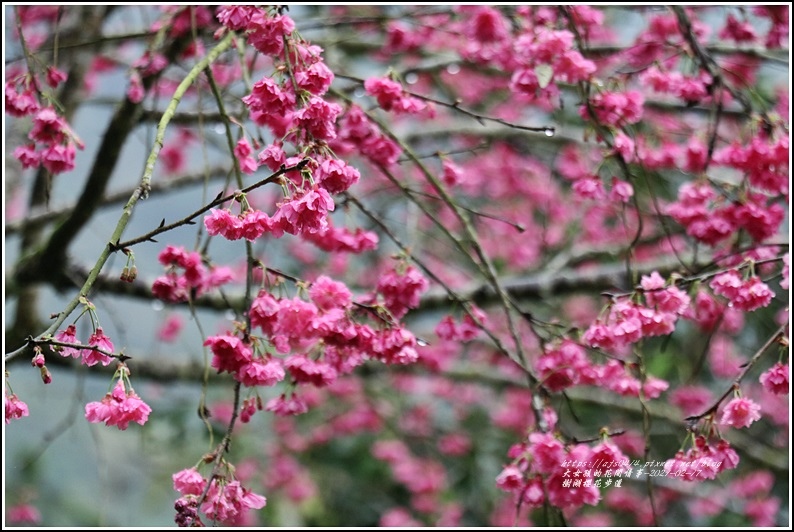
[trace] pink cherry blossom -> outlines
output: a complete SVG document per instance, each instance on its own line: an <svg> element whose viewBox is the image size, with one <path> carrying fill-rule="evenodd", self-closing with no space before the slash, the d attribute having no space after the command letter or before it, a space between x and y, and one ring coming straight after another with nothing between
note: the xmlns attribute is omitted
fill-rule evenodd
<svg viewBox="0 0 794 532"><path fill-rule="evenodd" d="M304 107L295 112L294 119L298 127L316 140L334 140L337 136L337 132L335 124L337 117L342 111L342 107L335 103L330 103L317 96L312 96Z"/></svg>
<svg viewBox="0 0 794 532"><path fill-rule="evenodd" d="M744 281L736 270L732 270L715 276L710 285L715 294L722 295L729 299L733 306L739 309L749 312L768 305L775 294L757 276L753 276Z"/></svg>
<svg viewBox="0 0 794 532"><path fill-rule="evenodd" d="M324 275L316 279L309 289L309 295L312 300L320 310L329 310L335 308L348 308L352 303L352 294L345 284L340 282L335 281Z"/></svg>
<svg viewBox="0 0 794 532"><path fill-rule="evenodd" d="M344 161L337 159L326 159L318 168L315 173L315 177L321 187L328 191L331 194L340 194L348 189L360 180L360 174L358 170L348 165Z"/></svg>
<svg viewBox="0 0 794 532"><path fill-rule="evenodd" d="M593 465L593 472L599 471L603 474L607 471L613 474L622 472L630 468L630 460L620 450L617 446L612 443L607 441L598 444L590 450L591 454L588 463Z"/></svg>
<svg viewBox="0 0 794 532"><path fill-rule="evenodd" d="M578 179L574 184L572 188L576 195L584 199L597 200L602 200L606 198L606 193L603 187L602 181L597 178L593 177L591 178Z"/></svg>
<svg viewBox="0 0 794 532"><path fill-rule="evenodd" d="M205 502L201 505L200 509L210 520L217 521L223 524L232 524L245 513L252 509L262 509L266 504L266 498L261 495L254 493L243 487L238 480L224 481L220 479L212 479Z"/></svg>
<svg viewBox="0 0 794 532"><path fill-rule="evenodd" d="M258 239L265 233L272 231L273 225L273 220L264 212L256 210L248 210L240 221L239 233L242 238L252 242ZM232 234L236 234L234 231Z"/></svg>
<svg viewBox="0 0 794 532"><path fill-rule="evenodd" d="M520 490L524 485L525 480L523 472L516 465L509 465L504 468L496 478L496 484L499 489L510 492L514 492Z"/></svg>
<svg viewBox="0 0 794 532"><path fill-rule="evenodd" d="M317 387L327 386L337 378L337 374L336 370L325 362L320 360L314 360L305 355L295 355L288 358L284 364L285 368L289 371L295 381L299 383L310 383Z"/></svg>
<svg viewBox="0 0 794 532"><path fill-rule="evenodd" d="M55 336L55 340L60 342L74 344L78 344L82 343L76 339L76 327L74 324L70 324L66 329L58 332ZM72 356L70 357L76 358L80 356L81 351L75 348L69 347L60 347L58 352L65 357Z"/></svg>
<svg viewBox="0 0 794 532"><path fill-rule="evenodd" d="M630 163L634 161L636 156L635 153L635 143L633 139L621 131L619 131L615 136L613 142L615 152L621 156L625 162Z"/></svg>
<svg viewBox="0 0 794 532"><path fill-rule="evenodd" d="M772 527L776 526L776 520L775 516L778 515L780 508L780 499L777 497L770 497L766 498L749 500L744 508L744 512L751 520L753 527Z"/></svg>
<svg viewBox="0 0 794 532"><path fill-rule="evenodd" d="M247 344L240 338L227 334L223 335L211 336L206 339L203 345L209 346L213 354L211 366L216 369L219 373L225 371L235 374L244 366L252 361L253 352L251 346Z"/></svg>
<svg viewBox="0 0 794 532"><path fill-rule="evenodd" d="M293 393L288 399L284 394L270 400L265 406L265 410L271 411L278 416L289 416L302 414L308 411L308 404L301 398Z"/></svg>
<svg viewBox="0 0 794 532"><path fill-rule="evenodd" d="M35 144L30 144L16 147L13 153L14 157L19 160L23 167L24 168L34 168L39 166L41 162L41 154L37 152Z"/></svg>
<svg viewBox="0 0 794 532"><path fill-rule="evenodd" d="M419 358L416 349L417 342L415 336L408 330L401 326L393 328L381 330L377 332L372 340L371 348L372 352L377 359L387 364L396 364L403 365L415 363Z"/></svg>
<svg viewBox="0 0 794 532"><path fill-rule="evenodd" d="M37 112L40 108L32 90L28 89L24 90L21 93L17 92L16 84L11 81L7 81L5 85L5 109L10 115L19 117L29 115Z"/></svg>
<svg viewBox="0 0 794 532"><path fill-rule="evenodd" d="M268 55L277 56L283 52L284 46L284 36L292 33L295 28L294 22L289 16L283 15L270 16L263 9L258 9L250 14L246 28L248 30L247 35L249 44L264 54Z"/></svg>
<svg viewBox="0 0 794 532"><path fill-rule="evenodd" d="M750 399L743 397L739 397L730 401L724 408L720 423L724 425L729 425L736 428L749 427L755 421L761 419L760 410L760 406Z"/></svg>
<svg viewBox="0 0 794 532"><path fill-rule="evenodd" d="M209 235L220 235L230 240L236 240L242 237L243 230L242 221L239 217L232 215L228 210L223 210L211 209L209 214L204 218L204 224Z"/></svg>
<svg viewBox="0 0 794 532"><path fill-rule="evenodd" d="M342 227L335 227L329 218L326 228L320 230L316 233L304 233L302 236L307 240L321 249L328 252L353 253L360 253L376 249L379 241L377 234L371 231L365 231L359 228L352 232L346 228Z"/></svg>
<svg viewBox="0 0 794 532"><path fill-rule="evenodd" d="M327 226L327 213L334 210L335 206L333 200L325 189L316 187L301 194L295 195L291 200L281 203L272 220L274 226L287 233L293 234L318 233Z"/></svg>
<svg viewBox="0 0 794 532"><path fill-rule="evenodd" d="M242 101L253 111L258 111L270 115L274 115L285 116L295 108L295 97L293 93L286 90L270 78L265 77L255 83L252 88L252 93L242 98Z"/></svg>
<svg viewBox="0 0 794 532"><path fill-rule="evenodd" d="M32 140L43 143L47 143L58 144L66 141L69 129L64 119L57 114L56 110L52 107L47 107L38 111L35 116L33 122L33 126L28 136Z"/></svg>
<svg viewBox="0 0 794 532"><path fill-rule="evenodd" d="M198 471L194 468L188 468L173 474L172 477L173 485L174 489L183 495L201 495L205 489L206 481Z"/></svg>
<svg viewBox="0 0 794 532"><path fill-rule="evenodd" d="M581 378L581 373L589 364L584 348L569 340L564 340L559 346L548 350L537 360L535 367L544 387L554 392L559 391L571 386L578 384Z"/></svg>
<svg viewBox="0 0 794 532"><path fill-rule="evenodd" d="M770 471L763 470L754 471L742 477L734 479L729 488L732 495L737 497L749 499L757 495L765 495L770 492L775 482L774 477Z"/></svg>
<svg viewBox="0 0 794 532"><path fill-rule="evenodd" d="M113 361L112 357L93 349L84 349L81 351L82 363L88 366L92 366L101 362L103 366L107 366ZM107 352L113 353L115 351L114 346L109 337L105 335L101 327L97 327L93 334L89 338L87 345L97 347Z"/></svg>
<svg viewBox="0 0 794 532"><path fill-rule="evenodd" d="M263 149L258 155L259 163L265 165L273 171L278 170L282 164L286 166L287 158L282 146L279 144L270 144Z"/></svg>
<svg viewBox="0 0 794 532"><path fill-rule="evenodd" d="M170 343L175 341L184 326L184 319L178 314L169 314L163 322L162 325L158 331L158 339L164 342Z"/></svg>
<svg viewBox="0 0 794 532"><path fill-rule="evenodd" d="M616 126L636 123L642 118L643 110L644 98L640 92L636 91L629 91L625 92L603 92L596 95L591 99L591 108L600 124ZM588 119L588 112L586 106L580 107L580 115L584 118Z"/></svg>
<svg viewBox="0 0 794 532"><path fill-rule="evenodd" d="M41 165L53 174L57 174L67 172L73 170L75 166L75 146L72 142L65 144L55 144L44 149L41 153Z"/></svg>
<svg viewBox="0 0 794 532"><path fill-rule="evenodd" d="M534 471L541 473L554 473L560 468L562 463L565 459L565 453L563 443L552 434L532 432L529 436L529 451L532 457L532 466Z"/></svg>
<svg viewBox="0 0 794 532"><path fill-rule="evenodd" d="M755 41L757 38L755 31L749 22L741 22L732 14L728 14L725 25L718 34L721 39L727 39L735 41L738 43Z"/></svg>
<svg viewBox="0 0 794 532"><path fill-rule="evenodd" d="M295 79L297 84L300 88L309 92L317 96L322 96L327 92L334 79L334 74L321 60L313 64L306 69L298 70L295 74Z"/></svg>
<svg viewBox="0 0 794 532"><path fill-rule="evenodd" d="M219 9L216 14L217 19L223 24L234 31L244 30L248 25L251 17L257 10L257 8L250 6L243 6L236 5L232 6L224 6Z"/></svg>
<svg viewBox="0 0 794 532"><path fill-rule="evenodd" d="M778 362L776 364L762 374L759 379L760 382L766 390L772 393L780 395L784 395L789 393L789 365Z"/></svg>
<svg viewBox="0 0 794 532"><path fill-rule="evenodd" d="M85 408L85 418L92 423L99 423L104 422L106 426L116 426L121 430L126 430L130 422L134 422L144 426L152 409L131 389L126 390L123 380L119 379L112 392L108 393L100 402L88 403Z"/></svg>
<svg viewBox="0 0 794 532"><path fill-rule="evenodd" d="M171 271L168 275L158 277L153 283L152 288L152 295L158 299L172 303L188 301L188 284L185 278Z"/></svg>
<svg viewBox="0 0 794 532"><path fill-rule="evenodd" d="M162 162L165 172L170 175L174 175L184 171L185 170L186 160L184 145L166 144L161 150L159 154L158 161Z"/></svg>
<svg viewBox="0 0 794 532"><path fill-rule="evenodd" d="M144 89L140 74L136 69L130 73L130 83L127 92L127 96L130 102L137 104L141 103L143 101L145 94L145 89Z"/></svg>
<svg viewBox="0 0 794 532"><path fill-rule="evenodd" d="M10 394L7 389L4 396L5 419L5 423L9 424L12 419L18 419L29 416L29 410L27 404L19 399L16 394Z"/></svg>
<svg viewBox="0 0 794 532"><path fill-rule="evenodd" d="M467 35L482 43L486 43L499 41L507 37L509 33L509 26L507 21L499 10L489 6L476 6L476 12L469 19L466 28Z"/></svg>
<svg viewBox="0 0 794 532"><path fill-rule="evenodd" d="M242 364L238 369L234 377L245 385L250 387L257 386L272 386L283 380L285 376L285 372L281 362L274 358L265 359L261 358L254 358L249 362Z"/></svg>
<svg viewBox="0 0 794 532"><path fill-rule="evenodd" d="M42 516L39 510L31 504L16 504L16 505L6 507L6 516L8 524L12 526L39 526L42 522Z"/></svg>
<svg viewBox="0 0 794 532"><path fill-rule="evenodd" d="M609 194L609 200L615 202L628 203L634 194L633 186L628 182L620 180L613 176L612 181L612 187Z"/></svg>
<svg viewBox="0 0 794 532"><path fill-rule="evenodd" d="M269 292L263 290L257 296L252 303L250 311L251 323L252 326L261 328L263 332L269 335L273 335L278 319L278 313L280 309L280 302L274 298Z"/></svg>
<svg viewBox="0 0 794 532"><path fill-rule="evenodd" d="M378 280L377 289L384 297L386 308L398 319L403 317L409 309L418 307L421 294L427 290L429 283L419 270L412 265L408 265L402 272L395 270L388 271Z"/></svg>

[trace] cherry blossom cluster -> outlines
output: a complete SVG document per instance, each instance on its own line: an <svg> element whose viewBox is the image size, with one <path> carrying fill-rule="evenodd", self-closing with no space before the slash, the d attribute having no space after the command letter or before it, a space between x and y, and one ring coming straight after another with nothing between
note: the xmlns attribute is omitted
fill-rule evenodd
<svg viewBox="0 0 794 532"><path fill-rule="evenodd" d="M110 338L104 334L102 327L96 327L85 345L95 347L102 350L92 349L79 349L75 347L61 346L56 346L52 349L65 357L80 358L83 365L92 366L100 363L104 366L110 365L114 358L104 353L112 353L116 350ZM83 344L77 338L75 324L70 324L63 330L58 332L54 337L55 341L72 344Z"/></svg>
<svg viewBox="0 0 794 532"><path fill-rule="evenodd" d="M669 386L667 382L651 375L647 376L644 382L631 373L632 365L619 360L612 359L604 364L591 364L583 347L570 340L564 340L558 345L547 349L536 361L535 368L543 386L554 393L575 385L590 385L605 388L621 395L639 397L641 392L644 398L657 399Z"/></svg>
<svg viewBox="0 0 794 532"><path fill-rule="evenodd" d="M393 140L380 130L378 126L369 119L364 111L357 105L350 105L346 111L339 119L339 136L333 144L334 150L339 154L357 152L375 164L389 168L394 165L402 154L402 148Z"/></svg>
<svg viewBox="0 0 794 532"><path fill-rule="evenodd" d="M740 460L739 456L731 447L729 443L720 433L717 426L740 428L746 428L761 418L761 406L749 398L742 396L737 386L734 393L734 397L723 406L720 411L716 410L718 404L693 418L704 426L691 436L693 445L686 451L682 449L677 452L674 458L667 460L664 467L667 474L689 481L702 481L714 479L722 471L736 468ZM760 377L762 383L780 369L776 366ZM696 406L695 410L700 410L703 406L697 407L696 403L690 398L685 401L690 407ZM718 423L714 422L718 412L721 412ZM708 400L705 396L700 405L704 405ZM787 374L784 380L787 394Z"/></svg>
<svg viewBox="0 0 794 532"><path fill-rule="evenodd" d="M590 112L594 113L594 118L598 123L615 127L621 127L639 122L643 116L644 97L639 91L629 90L624 92L614 92L606 91L597 93L592 97L587 105L582 105L579 109L579 113L585 121L591 119Z"/></svg>
<svg viewBox="0 0 794 532"><path fill-rule="evenodd" d="M405 93L400 83L388 77L383 78L369 78L364 83L364 87L367 93L376 98L379 106L386 111L391 111L395 113L417 114L426 109L427 105L422 101Z"/></svg>
<svg viewBox="0 0 794 532"><path fill-rule="evenodd" d="M249 313L252 331L246 335L242 326L235 332L208 337L205 343L214 354L210 365L219 372L226 372L246 386L272 386L281 381L289 374L293 385L327 386L368 359L375 359L388 364L409 364L417 361L416 338L402 324L378 318L376 328L355 319L352 293L345 285L326 276L320 276L307 290L309 301L298 298L275 298L268 290L262 290L252 302ZM402 318L409 308L417 307L419 295L429 284L414 267L408 266L400 275L391 270L382 277L377 289L379 293L372 296L385 311L395 318ZM270 400L264 409L281 414L303 413L306 408L297 394ZM251 334L261 330L262 337ZM277 354L286 355L283 361Z"/></svg>
<svg viewBox="0 0 794 532"><path fill-rule="evenodd" d="M730 305L738 309L749 312L768 306L775 294L755 275L750 276L745 280L737 270L730 270L714 277L709 284L715 294L726 297Z"/></svg>
<svg viewBox="0 0 794 532"><path fill-rule="evenodd" d="M48 99L52 97L42 93L43 86L34 73L17 71L9 69L5 86L5 109L8 114L15 117L31 117L32 125L28 137L32 143L14 148L14 155L22 164L24 168L35 168L42 166L52 174L68 172L74 168L76 148L84 149L84 145L71 128L65 119L57 111L54 105L40 103L40 99ZM68 78L65 73L54 66L49 66L45 72L46 85L54 90Z"/></svg>
<svg viewBox="0 0 794 532"><path fill-rule="evenodd" d="M694 445L685 452L681 451L677 452L675 457L667 460L664 465L664 469L668 476L673 476L686 481L697 482L702 482L715 479L722 471L734 469L738 466L739 456L731 447L728 441L724 439L709 442L708 438L703 435L699 435L694 438Z"/></svg>
<svg viewBox="0 0 794 532"><path fill-rule="evenodd" d="M264 496L257 494L242 486L241 481L234 476L234 466L224 461L225 476L214 474L207 480L195 467L182 470L172 475L173 488L182 495L174 504L177 512L175 520L178 526L205 526L199 515L199 511L213 524L224 526L239 526L245 524L248 511L264 508L267 501Z"/></svg>
<svg viewBox="0 0 794 532"><path fill-rule="evenodd" d="M204 218L204 224L209 235L213 236L220 235L231 241L242 239L253 241L259 238L266 232L273 230L273 221L268 215L261 211L250 209L238 215L234 215L228 210L211 209L210 213Z"/></svg>
<svg viewBox="0 0 794 532"><path fill-rule="evenodd" d="M639 75L639 79L654 91L663 94L668 94L691 104L705 103L711 94L711 85L714 79L706 72L701 70L696 76L686 76L677 70L664 71L657 66L652 66ZM727 93L722 96L728 98Z"/></svg>
<svg viewBox="0 0 794 532"><path fill-rule="evenodd" d="M170 302L182 302L187 301L192 297L199 296L214 288L221 286L232 281L234 277L230 268L223 266L204 266L201 255L197 252L190 252L181 247L169 245L159 253L158 259L161 264L166 267L166 274L156 279L152 286L152 294L159 299Z"/></svg>
<svg viewBox="0 0 794 532"><path fill-rule="evenodd" d="M348 229L344 227L336 227L329 218L327 225L322 229L315 233L307 233L303 235L304 239L313 244L323 251L337 253L352 253L356 254L376 249L379 241L378 235L372 231L368 231L358 228L352 232Z"/></svg>
<svg viewBox="0 0 794 532"><path fill-rule="evenodd" d="M142 426L147 422L151 409L134 391L129 383L128 372L123 366L120 370L121 374L112 391L107 393L101 401L88 403L85 407L85 418L92 423L100 423L104 422L106 426L115 426L122 430L126 430L132 421Z"/></svg>
<svg viewBox="0 0 794 532"><path fill-rule="evenodd" d="M129 85L127 91L127 98L134 103L141 103L145 96L145 90L143 82L143 78L152 76L164 70L168 65L168 61L162 54L147 50L144 54L134 61L129 76Z"/></svg>
<svg viewBox="0 0 794 532"><path fill-rule="evenodd" d="M610 352L622 349L631 344L639 342L642 338L667 335L673 332L678 318L685 315L691 303L689 295L674 285L665 286L665 281L656 271L642 278L641 286L645 300L644 304L636 303L633 298L619 298L610 305L607 319L598 319L583 334L582 341L587 345L604 349Z"/></svg>
<svg viewBox="0 0 794 532"><path fill-rule="evenodd" d="M766 195L748 191L743 202L726 202L724 196L707 183L686 183L679 189L678 200L669 204L664 212L685 227L687 234L702 242L713 246L736 234L740 229L744 229L757 242L762 242L777 233L785 215L785 209L778 203L770 203Z"/></svg>
<svg viewBox="0 0 794 532"><path fill-rule="evenodd" d="M511 463L505 467L496 479L497 486L503 490L512 493L519 506L526 505L530 508L537 508L547 502L561 509L575 509L585 505L595 506L601 500L600 479L608 478L618 480L631 471L629 460L618 447L607 439L592 447L582 443L566 445L552 433L532 432L526 441L513 445L508 453Z"/></svg>
<svg viewBox="0 0 794 532"><path fill-rule="evenodd" d="M272 77L266 76L255 83L250 94L242 98L255 122L270 128L277 140L259 152L258 163L251 155L251 147L244 138L238 143L235 154L243 171L248 173L262 163L275 171L284 165L290 166L308 157L309 164L300 172L292 172L282 181L285 197L271 217L259 211L250 211L235 218L216 210L204 220L211 234L219 234L229 239L246 238L252 241L266 233L278 238L285 233L302 236L326 250L357 252L372 249L377 242L375 234L358 230L352 236L346 229L333 229L328 216L335 208L332 196L343 193L360 179L360 172L333 154L350 152L354 138L339 138L339 130L351 134L353 130L342 118L338 128L336 122L344 110L337 104L326 101L324 97L335 77L322 60L322 49L301 39L294 32L294 22L286 15L272 13L266 9L233 6L221 8L217 18L230 29L244 32L249 43L259 51L272 57L277 67ZM354 140L373 153L383 158L383 146L390 142L369 125L365 133ZM288 157L284 150L284 141L293 143L302 157ZM394 163L398 149L391 149L382 162ZM355 112L354 106L348 114L348 123ZM369 123L364 116L360 116L361 125Z"/></svg>
<svg viewBox="0 0 794 532"><path fill-rule="evenodd" d="M14 155L22 164L23 168L34 168L41 165L52 174L60 174L74 169L74 164L76 148L83 149L84 145L74 133L64 118L57 113L54 107L39 107L34 98L26 92L20 95L15 92L13 87L6 84L6 110L10 113L20 113L15 116L24 116L28 114L32 116L33 125L28 136L32 143L15 148ZM19 101L31 99L35 106Z"/></svg>
<svg viewBox="0 0 794 532"><path fill-rule="evenodd" d="M526 101L551 110L561 94L557 83L575 83L589 79L596 70L596 65L572 46L574 35L570 31L553 27L559 16L553 9L542 7L535 9L520 7L516 9L517 18L509 20L502 11L493 6L460 6L455 9L456 18L445 15L427 16L427 27L408 28L396 21L389 24L384 52L404 51L413 52L421 46L422 50L436 48L449 49L451 36L438 34L426 29L443 25L459 35L460 42L454 44L463 59L479 64L496 67L512 73L508 88ZM573 6L572 10L580 20L581 30L600 38L599 28L603 26L603 14L587 6Z"/></svg>
<svg viewBox="0 0 794 532"><path fill-rule="evenodd" d="M789 190L789 178L790 140L788 135L778 135L777 138L760 133L747 142L742 144L735 142L716 151L714 157L715 163L739 170L746 174L749 184L758 189L769 193L785 195Z"/></svg>

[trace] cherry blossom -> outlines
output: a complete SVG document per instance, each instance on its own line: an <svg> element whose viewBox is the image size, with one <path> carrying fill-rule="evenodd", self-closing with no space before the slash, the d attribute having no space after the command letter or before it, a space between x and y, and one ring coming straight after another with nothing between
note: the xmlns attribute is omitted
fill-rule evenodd
<svg viewBox="0 0 794 532"><path fill-rule="evenodd" d="M789 393L789 365L778 362L760 376L759 381L767 391L780 395Z"/></svg>
<svg viewBox="0 0 794 532"><path fill-rule="evenodd" d="M121 430L126 430L130 422L135 422L142 426L147 422L151 409L132 389L125 386L123 379L119 379L113 389L99 402L88 403L85 408L85 418L92 423L99 423L104 422L106 426L116 426Z"/></svg>
<svg viewBox="0 0 794 532"><path fill-rule="evenodd" d="M739 397L730 401L724 408L720 423L724 425L729 425L737 428L748 427L754 422L761 418L760 411L760 406L750 399L743 397Z"/></svg>
<svg viewBox="0 0 794 532"><path fill-rule="evenodd" d="M27 404L20 400L16 394L10 393L10 395L7 389L4 395L5 419L5 423L9 424L12 419L18 419L29 416L29 410Z"/></svg>

